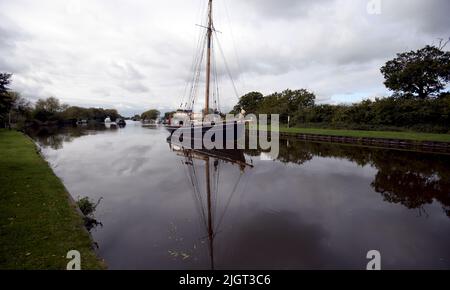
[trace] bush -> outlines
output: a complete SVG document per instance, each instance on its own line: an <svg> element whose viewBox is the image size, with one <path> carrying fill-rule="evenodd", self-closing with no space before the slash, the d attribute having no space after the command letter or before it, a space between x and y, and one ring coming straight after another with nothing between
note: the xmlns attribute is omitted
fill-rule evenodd
<svg viewBox="0 0 450 290"><path fill-rule="evenodd" d="M444 93L440 98L419 99L415 98L395 97L381 98L373 101L368 100L352 105L319 105L302 109L297 112L293 119L293 124L302 127L330 128L339 129L364 130L383 130L394 131L409 130L421 132L438 133L446 133L450 131L450 96Z"/></svg>
<svg viewBox="0 0 450 290"><path fill-rule="evenodd" d="M80 199L76 202L82 213L87 217L92 216L101 200L100 198L96 204L87 197L85 197Z"/></svg>

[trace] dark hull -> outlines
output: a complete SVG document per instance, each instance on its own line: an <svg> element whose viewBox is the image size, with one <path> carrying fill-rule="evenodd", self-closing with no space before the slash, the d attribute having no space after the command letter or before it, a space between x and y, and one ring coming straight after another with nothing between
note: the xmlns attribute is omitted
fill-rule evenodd
<svg viewBox="0 0 450 290"><path fill-rule="evenodd" d="M177 126L164 126L171 134L168 139L175 143L183 144L183 147L188 148L194 148L198 149L198 145L203 139L206 133L212 134L211 142L215 142L217 140L223 140L222 148L236 147L237 142L241 140L245 137L245 123L225 123L213 126L212 125L200 126L190 126L192 127L185 126L181 127Z"/></svg>

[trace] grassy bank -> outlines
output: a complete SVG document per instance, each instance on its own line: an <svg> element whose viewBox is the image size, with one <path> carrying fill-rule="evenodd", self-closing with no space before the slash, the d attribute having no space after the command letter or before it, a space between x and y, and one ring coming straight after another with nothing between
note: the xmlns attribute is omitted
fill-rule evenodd
<svg viewBox="0 0 450 290"><path fill-rule="evenodd" d="M69 250L78 250L81 254L81 269L100 269L104 268L92 249L90 237L84 228L83 221L76 211L75 206L70 203L67 191L48 165L37 152L34 143L21 133L14 131L0 130L0 269L65 269L68 261L65 256Z"/></svg>
<svg viewBox="0 0 450 290"><path fill-rule="evenodd" d="M397 139L419 141L450 142L450 134L435 134L427 133L405 132L377 131L342 130L328 129L304 128L293 128L281 127L279 131L284 133L301 134L311 134L331 136L351 137L362 138L374 138Z"/></svg>

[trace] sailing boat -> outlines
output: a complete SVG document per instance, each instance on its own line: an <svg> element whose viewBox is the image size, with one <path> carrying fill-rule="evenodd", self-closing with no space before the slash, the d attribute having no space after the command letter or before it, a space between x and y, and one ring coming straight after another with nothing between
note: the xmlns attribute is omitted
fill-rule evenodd
<svg viewBox="0 0 450 290"><path fill-rule="evenodd" d="M243 175L246 168L253 168L252 164L247 163L243 150L221 150L191 149L187 149L178 144L168 141L170 149L175 152L180 156L184 158L183 164L188 167L188 175L194 190L194 195L197 205L200 210L200 217L202 220L207 234L210 265L211 270L215 270L214 243L215 238L220 229L224 217L229 205L237 190L238 185ZM228 196L224 196L228 201L224 210L220 218L216 218L215 211L217 208L217 200L219 197L218 179L220 175L219 171L221 163L228 163L239 167L240 171L240 176L233 188L233 190ZM205 190L203 191L198 179L199 175L198 170L195 169L195 161L204 162L205 168Z"/></svg>
<svg viewBox="0 0 450 290"><path fill-rule="evenodd" d="M199 52L194 59L193 68L194 72L188 96L185 95L184 98L188 97L187 102L183 101L180 107L170 120L166 128L172 135L177 132L179 136L191 136L191 138L196 138L193 136L204 136L205 133L212 130L216 138L218 134L221 134L220 139L228 142L232 140L236 141L242 138L245 133L245 126L248 120L245 120L244 111L236 118L224 120L219 108L219 92L214 54L215 41L218 43L216 31L213 20L213 0L208 0L208 13L206 26L198 25L206 29L206 34L203 34L199 42ZM205 97L205 104L202 113L195 113L194 110L203 64L205 48L206 46L206 74ZM212 89L213 81L216 87ZM225 132L235 132L232 134ZM214 106L210 106L213 102Z"/></svg>

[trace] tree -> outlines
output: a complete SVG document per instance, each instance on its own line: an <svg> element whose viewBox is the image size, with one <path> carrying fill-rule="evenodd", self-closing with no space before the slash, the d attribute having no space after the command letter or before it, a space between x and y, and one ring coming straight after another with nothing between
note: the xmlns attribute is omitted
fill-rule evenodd
<svg viewBox="0 0 450 290"><path fill-rule="evenodd" d="M6 123L6 116L9 112L12 106L14 101L9 93L9 90L8 85L10 84L12 75L7 73L0 73L0 122L2 123Z"/></svg>
<svg viewBox="0 0 450 290"><path fill-rule="evenodd" d="M30 102L31 101L29 101L21 96L22 95L16 92L9 92L10 96L13 101L12 109L23 113L27 111L30 111L32 106Z"/></svg>
<svg viewBox="0 0 450 290"><path fill-rule="evenodd" d="M32 105L27 99L23 98L20 94L16 92L10 91L8 93L12 101L10 109L8 118L11 124L15 124L17 129L25 125L26 120L30 119L32 110Z"/></svg>
<svg viewBox="0 0 450 290"><path fill-rule="evenodd" d="M0 93L2 96L7 93L7 92L9 89L7 86L10 84L11 80L12 74L6 73L0 73Z"/></svg>
<svg viewBox="0 0 450 290"><path fill-rule="evenodd" d="M178 112L174 111L170 111L172 112L166 112L164 115L164 119L167 120L171 118L173 118L173 116Z"/></svg>
<svg viewBox="0 0 450 290"><path fill-rule="evenodd" d="M248 113L256 113L259 106L264 97L261 93L257 92L251 92L241 97L238 103L234 108L232 112L234 114L239 114L242 109L246 111Z"/></svg>
<svg viewBox="0 0 450 290"><path fill-rule="evenodd" d="M280 114L280 122L284 123L288 123L288 117L296 115L300 111L314 106L316 96L312 93L306 90L307 89L293 90L288 89L280 93L274 93L270 95L263 98L259 105L257 110L259 114Z"/></svg>
<svg viewBox="0 0 450 290"><path fill-rule="evenodd" d="M160 114L161 113L157 110L152 109L152 110L147 111L145 112L141 115L141 119L145 121L145 120L149 121L151 120L155 120L159 118Z"/></svg>
<svg viewBox="0 0 450 290"><path fill-rule="evenodd" d="M40 99L36 102L34 112L33 111L34 118L40 121L55 121L63 117L61 113L68 108L68 106L60 103L59 99L53 97L45 99Z"/></svg>
<svg viewBox="0 0 450 290"><path fill-rule="evenodd" d="M294 116L293 123L301 126L305 123L319 123L331 124L337 109L337 106L330 105L326 104L321 104L323 105L318 105L310 107L307 107L298 111Z"/></svg>
<svg viewBox="0 0 450 290"><path fill-rule="evenodd" d="M314 93L312 93L305 89L295 90L294 91L287 89L281 93L281 98L284 99L287 104L288 114L291 115L300 110L306 108L315 106L315 101L316 97Z"/></svg>
<svg viewBox="0 0 450 290"><path fill-rule="evenodd" d="M107 109L105 110L104 111L106 115L99 118L103 121L106 117L108 117L114 122L119 118L121 118L121 116L116 109Z"/></svg>
<svg viewBox="0 0 450 290"><path fill-rule="evenodd" d="M91 117L87 109L75 106L70 106L72 107L68 107L62 114L64 120L75 120L83 119L87 120Z"/></svg>
<svg viewBox="0 0 450 290"><path fill-rule="evenodd" d="M450 52L445 52L440 48L433 46L427 46L424 48L414 51L398 54L396 58L387 62L381 69L381 71L385 78L385 86L399 95L413 96L423 99L437 94L443 90L450 81Z"/></svg>
<svg viewBox="0 0 450 290"><path fill-rule="evenodd" d="M39 99L36 104L35 107L37 110L44 110L51 113L56 113L62 111L64 108L60 103L59 99L58 99L54 97L50 97L46 99Z"/></svg>
<svg viewBox="0 0 450 290"><path fill-rule="evenodd" d="M281 120L287 119L287 103L285 98L282 98L281 94L276 92L263 98L258 107L257 112L260 114L279 114Z"/></svg>
<svg viewBox="0 0 450 290"><path fill-rule="evenodd" d="M99 122L103 122L108 116L112 121L116 121L119 118L121 118L121 116L116 109L91 108L84 108L75 106L71 106L64 109L60 115L60 116L64 121L85 120L91 120Z"/></svg>

